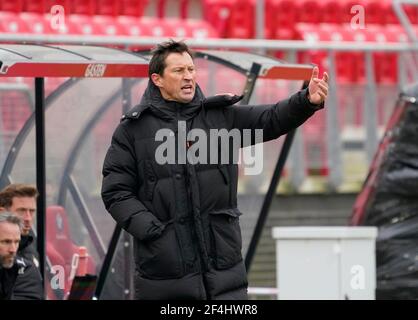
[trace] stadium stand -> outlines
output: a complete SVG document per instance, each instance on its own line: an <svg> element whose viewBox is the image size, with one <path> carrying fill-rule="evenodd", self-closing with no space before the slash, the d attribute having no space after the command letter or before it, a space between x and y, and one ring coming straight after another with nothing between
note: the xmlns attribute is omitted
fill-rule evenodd
<svg viewBox="0 0 418 320"><path fill-rule="evenodd" d="M39 17L49 13L53 5L61 5L64 9L70 23L67 29L60 33L70 33L112 35L141 35L186 36L190 35L195 36L189 29L195 28L197 22L188 18L190 1L186 0L178 1L179 13L177 17L171 21L172 17L167 15L168 0L160 0L153 2L142 0L125 0L121 1L103 0L77 0L73 1L63 0L20 0L16 1L6 0L0 0L0 12L2 17L0 25L0 32L21 33L27 32L38 33L44 32L48 34L54 32L48 25L51 16ZM390 25L400 25L389 0L327 0L323 1L305 0L265 0L265 37L271 39L297 39L301 37L295 29L300 23L316 25L321 30L321 24L326 23L337 29L341 28L344 24L351 23L360 6L366 11L365 18L365 24L380 26L385 29ZM201 37L255 38L255 0L200 0L203 19L199 20L199 28L204 28L207 32L198 32ZM416 25L418 21L418 8L411 6L405 6L405 10L411 22ZM156 13L154 17L144 17L145 11L152 4L156 6Z"/></svg>
<svg viewBox="0 0 418 320"><path fill-rule="evenodd" d="M177 1L178 17L168 16L171 1L127 0L118 1L110 0L0 0L0 33L17 33L125 36L216 38L254 38L256 0L200 0L202 19L191 19L188 14L192 0ZM265 37L271 39L302 40L313 43L317 41L386 42L400 42L407 41L407 37L394 12L391 0L326 0L322 1L306 0L265 0ZM335 57L338 85L364 85L366 81L364 52L338 52ZM398 63L396 54L376 52L373 56L374 60L374 76L377 85L395 86L398 80ZM312 50L298 54L296 62L315 63L323 70L328 68L327 64L328 52ZM51 8L54 4L64 7L65 21L64 27L56 29L51 26ZM367 28L353 29L351 23L354 15L359 12L360 5L365 11ZM321 134L325 125L321 115L306 126L307 132ZM418 7L405 6L405 10L412 23L418 28ZM12 121L17 129L27 117L26 115ZM154 6L155 16L144 15L151 6ZM6 106L3 110L5 122L11 113ZM358 124L363 120L356 111L354 123ZM135 51L147 48L132 46L127 49ZM276 57L283 57L283 52L275 52ZM326 164L318 171L327 172ZM379 112L379 123L384 122L383 117ZM16 97L10 96L10 102L16 101ZM308 134L309 139L314 139L315 134ZM318 148L322 150L325 144L320 143ZM316 142L325 140L317 137ZM342 118L346 111L341 110ZM13 103L5 103L11 107ZM4 128L10 128L8 123ZM227 76L224 82L228 83Z"/></svg>

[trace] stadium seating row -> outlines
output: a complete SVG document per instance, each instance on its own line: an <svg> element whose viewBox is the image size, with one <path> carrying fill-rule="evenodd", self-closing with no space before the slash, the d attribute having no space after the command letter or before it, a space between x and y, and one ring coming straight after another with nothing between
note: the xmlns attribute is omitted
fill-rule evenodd
<svg viewBox="0 0 418 320"><path fill-rule="evenodd" d="M398 25L370 25L364 29L352 29L350 25L346 24L339 25L333 24L312 24L300 23L295 25L295 34L294 39L303 40L312 43L319 41L349 41L359 43L363 42L386 43L407 42L408 38L402 27ZM339 83L362 83L366 82L365 61L364 53L356 52L338 52L336 55L336 68ZM374 74L376 82L380 84L387 83L397 83L397 78L398 60L396 54L392 53L373 52L375 74ZM318 64L320 68L328 69L327 63L327 53L324 51L317 51L313 50L298 54L299 62L313 63ZM416 31L418 34L418 26L415 26Z"/></svg>
<svg viewBox="0 0 418 320"><path fill-rule="evenodd" d="M133 19L137 19L143 16L146 7L150 4L149 0L49 0L0 0L0 13L21 13L22 17L30 23L39 14L50 13L52 5L62 5L66 15L79 15L92 17L95 21L91 27L85 27L84 32L77 29L80 18L71 18L68 24L69 33L85 33L91 30L91 34L130 34L137 35L143 27L146 35L154 35L146 30L149 25L162 24L162 28L155 28L155 33L160 34L159 30L164 28L164 22L160 20L164 18L167 0L157 0L157 19L145 23L140 29ZM364 13L364 25L375 24L399 24L398 19L393 10L391 0L325 0L321 1L309 0L265 0L265 37L272 39L292 39L294 35L294 27L299 23L333 23L337 24L350 23L361 23L361 17L356 14ZM206 21L210 23L221 37L236 38L253 38L255 34L255 12L256 0L202 0L202 12ZM403 6L412 24L418 24L418 6ZM189 0L179 0L180 11L178 24L186 18ZM99 24L108 25L107 29L103 31ZM136 26L130 28L126 28L131 22ZM3 27L0 32L11 32ZM180 35L188 32L179 31ZM48 28L44 27L45 32L48 32ZM36 28L40 30L39 23ZM114 17L115 22L109 17Z"/></svg>
<svg viewBox="0 0 418 320"><path fill-rule="evenodd" d="M20 13L4 12L0 12L0 33L22 33L47 34L66 34L89 35L106 35L110 36L119 35L128 36L183 37L203 38L212 37L218 37L218 34L213 27L203 20L191 19L166 18L162 19L149 17L117 16L118 17L100 15L90 16L78 14L69 15L60 20L55 15L24 12Z"/></svg>
<svg viewBox="0 0 418 320"><path fill-rule="evenodd" d="M23 12L40 13L46 13L51 11L52 6L57 5L63 6L66 14L100 15L108 15L113 16L124 15L138 17L142 16L149 0L80 0L0 0L0 11L7 11L17 13Z"/></svg>
<svg viewBox="0 0 418 320"><path fill-rule="evenodd" d="M265 37L271 39L291 39L293 34L289 31L298 23L333 23L340 24L353 22L354 23L362 22L360 14L364 13L364 24L399 24L399 21L393 9L391 0L325 0L321 1L311 0L265 0ZM222 37L233 38L253 38L255 34L255 10L256 0L203 0L205 18L219 31ZM418 24L418 6L403 6L412 24Z"/></svg>

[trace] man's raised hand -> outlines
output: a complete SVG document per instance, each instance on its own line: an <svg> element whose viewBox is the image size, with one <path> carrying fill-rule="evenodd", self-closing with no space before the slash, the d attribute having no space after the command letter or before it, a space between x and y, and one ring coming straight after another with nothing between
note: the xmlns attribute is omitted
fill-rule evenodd
<svg viewBox="0 0 418 320"><path fill-rule="evenodd" d="M322 103L326 100L328 93L328 85L329 77L326 71L325 73L324 71L322 79L318 79L319 73L319 69L315 66L313 70L311 79L308 86L309 94L308 98L311 103L314 104L318 105Z"/></svg>

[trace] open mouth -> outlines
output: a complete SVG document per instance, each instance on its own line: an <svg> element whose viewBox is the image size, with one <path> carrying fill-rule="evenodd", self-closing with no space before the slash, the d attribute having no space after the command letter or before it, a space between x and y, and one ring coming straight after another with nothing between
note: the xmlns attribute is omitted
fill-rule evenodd
<svg viewBox="0 0 418 320"><path fill-rule="evenodd" d="M193 91L193 86L191 85L184 85L186 86L182 86L181 89L183 92L188 93L192 93Z"/></svg>

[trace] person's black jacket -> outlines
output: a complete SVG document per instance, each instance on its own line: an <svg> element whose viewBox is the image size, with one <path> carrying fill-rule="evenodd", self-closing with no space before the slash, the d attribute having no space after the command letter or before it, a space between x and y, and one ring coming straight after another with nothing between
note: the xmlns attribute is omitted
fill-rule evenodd
<svg viewBox="0 0 418 320"><path fill-rule="evenodd" d="M30 261L38 268L39 268L39 255L36 248L36 239L34 234L32 230L31 229L28 235L21 235L21 240L19 244L18 253L18 255Z"/></svg>
<svg viewBox="0 0 418 320"><path fill-rule="evenodd" d="M263 129L263 141L275 139L300 125L312 115L318 107L309 103L306 90L299 91L288 99L273 105L233 106L239 99L229 96L218 96L206 99L197 86L194 99L188 104L164 101L158 88L150 82L139 105L129 111L114 132L111 144L104 161L103 172L102 196L105 206L117 223L133 235L135 242L134 250L137 272L135 280L137 299L247 299L247 278L241 252L241 233L239 223L240 212L237 207L237 192L238 168L237 164L174 164L159 165L156 160L156 149L164 142L156 141L156 132L163 127L172 130L176 141L175 150L177 154L179 138L192 129L200 128L208 133L209 129L243 129ZM178 127L178 120L187 121L187 128Z"/></svg>
<svg viewBox="0 0 418 320"><path fill-rule="evenodd" d="M43 281L39 269L39 255L35 246L35 235L31 229L28 235L22 235L17 254L17 259L25 262L28 266L25 272L19 275L16 281L13 292L13 300L39 300L43 299L44 290L43 287Z"/></svg>
<svg viewBox="0 0 418 320"><path fill-rule="evenodd" d="M29 261L19 256L12 267L7 269L0 267L0 300L39 300L43 299L43 292L41 276L38 269Z"/></svg>
<svg viewBox="0 0 418 320"><path fill-rule="evenodd" d="M11 268L4 268L0 265L0 300L11 300L13 292L13 290L16 280L20 267L16 262Z"/></svg>

